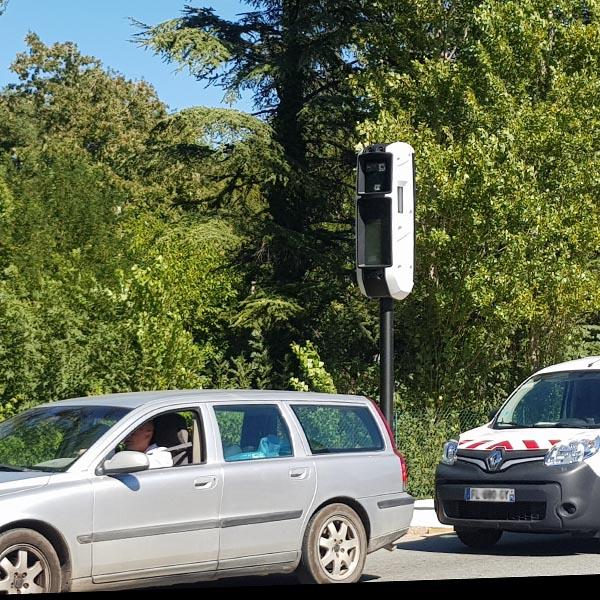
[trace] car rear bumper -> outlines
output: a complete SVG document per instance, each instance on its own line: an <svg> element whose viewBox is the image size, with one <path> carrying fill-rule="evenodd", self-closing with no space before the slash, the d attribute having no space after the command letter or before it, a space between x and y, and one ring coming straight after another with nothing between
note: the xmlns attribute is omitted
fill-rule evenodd
<svg viewBox="0 0 600 600"><path fill-rule="evenodd" d="M486 472L476 465L458 460L453 466L439 464L436 473L435 509L439 522L459 528L471 527L500 529L508 531L551 533L565 532L576 533L595 533L600 531L600 479L586 463L547 468L542 460L514 465L502 472L492 473ZM492 502L470 501L465 499L465 490L470 487L515 489L515 502Z"/></svg>

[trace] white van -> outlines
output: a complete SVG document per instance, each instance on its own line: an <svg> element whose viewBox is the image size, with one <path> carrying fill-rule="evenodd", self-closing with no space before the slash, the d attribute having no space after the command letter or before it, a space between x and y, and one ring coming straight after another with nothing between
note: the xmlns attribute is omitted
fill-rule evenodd
<svg viewBox="0 0 600 600"><path fill-rule="evenodd" d="M469 547L483 548L493 546L505 531L540 533L568 533L600 538L600 356L593 356L547 367L532 375L515 390L488 424L462 433L457 440L451 440L444 445L442 461L437 468L435 503L438 518L442 523L453 525L460 540Z"/></svg>

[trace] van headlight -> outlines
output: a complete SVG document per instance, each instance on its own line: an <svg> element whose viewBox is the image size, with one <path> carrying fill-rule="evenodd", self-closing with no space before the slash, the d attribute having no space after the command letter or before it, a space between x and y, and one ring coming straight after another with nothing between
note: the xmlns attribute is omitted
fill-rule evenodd
<svg viewBox="0 0 600 600"><path fill-rule="evenodd" d="M600 435L593 437L576 437L565 441L559 442L550 448L545 456L544 461L547 466L552 466L563 465L581 462L586 459L596 454L600 449Z"/></svg>
<svg viewBox="0 0 600 600"><path fill-rule="evenodd" d="M448 465L453 465L456 461L457 452L458 448L458 441L454 440L450 440L445 443L443 447L442 463Z"/></svg>

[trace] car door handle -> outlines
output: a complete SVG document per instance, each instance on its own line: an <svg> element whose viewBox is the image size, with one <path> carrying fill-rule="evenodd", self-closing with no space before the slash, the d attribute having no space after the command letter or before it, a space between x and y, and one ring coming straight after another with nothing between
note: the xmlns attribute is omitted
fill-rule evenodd
<svg viewBox="0 0 600 600"><path fill-rule="evenodd" d="M308 477L310 471L308 467L301 467L299 468L290 468L289 474L292 479L298 480L302 480Z"/></svg>
<svg viewBox="0 0 600 600"><path fill-rule="evenodd" d="M216 476L204 476L206 477L201 477L194 480L194 487L197 489L211 489L216 486L217 478Z"/></svg>

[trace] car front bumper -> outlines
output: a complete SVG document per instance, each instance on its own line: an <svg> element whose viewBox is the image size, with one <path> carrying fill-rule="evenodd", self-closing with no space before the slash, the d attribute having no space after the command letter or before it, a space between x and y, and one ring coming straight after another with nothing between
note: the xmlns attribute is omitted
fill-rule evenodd
<svg viewBox="0 0 600 600"><path fill-rule="evenodd" d="M600 532L600 477L585 463L553 467L546 466L542 460L517 464L501 472L487 472L475 464L459 460L453 465L440 464L436 471L435 508L439 522L459 528L469 527L502 529L507 531L551 533L563 532L593 534ZM466 500L465 491L469 487L515 489L515 502L487 502Z"/></svg>

